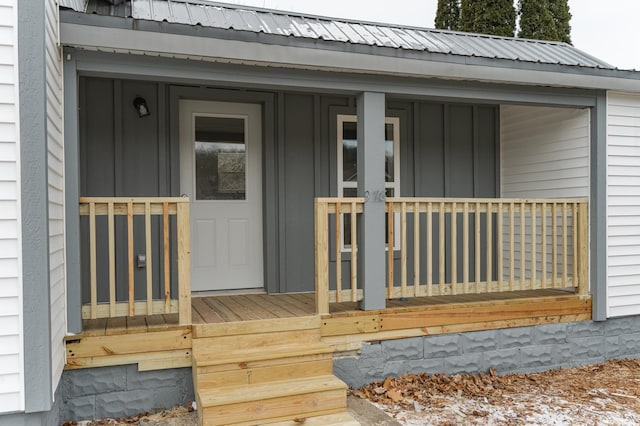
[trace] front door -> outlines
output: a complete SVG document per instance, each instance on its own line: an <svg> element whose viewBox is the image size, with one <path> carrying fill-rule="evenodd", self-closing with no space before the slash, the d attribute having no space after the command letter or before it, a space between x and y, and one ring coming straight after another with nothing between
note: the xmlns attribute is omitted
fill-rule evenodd
<svg viewBox="0 0 640 426"><path fill-rule="evenodd" d="M261 182L262 151L261 110L260 105L220 102L182 100L179 105L180 123L180 168L181 192L190 198L191 244L191 286L193 291L252 289L263 287L262 199Z"/></svg>

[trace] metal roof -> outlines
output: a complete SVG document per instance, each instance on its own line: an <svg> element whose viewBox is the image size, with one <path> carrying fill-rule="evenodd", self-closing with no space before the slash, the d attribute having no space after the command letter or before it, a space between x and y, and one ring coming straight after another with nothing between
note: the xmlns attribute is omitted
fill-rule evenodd
<svg viewBox="0 0 640 426"><path fill-rule="evenodd" d="M318 41L334 42L439 54L534 63L606 69L617 69L611 65L565 43L533 40L401 26L324 17L199 0L59 0L60 6L84 13L115 16L144 20L198 26L225 30L250 32Z"/></svg>

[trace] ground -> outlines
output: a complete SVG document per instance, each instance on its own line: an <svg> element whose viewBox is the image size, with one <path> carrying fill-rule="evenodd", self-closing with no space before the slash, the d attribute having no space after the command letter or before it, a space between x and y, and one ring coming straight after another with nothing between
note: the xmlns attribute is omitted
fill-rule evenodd
<svg viewBox="0 0 640 426"><path fill-rule="evenodd" d="M411 374L374 383L354 391L355 395L371 400L400 423L406 425L575 425L640 425L640 360L613 360L605 363L561 370L553 370L535 374L512 374L500 376L493 371L478 375L458 374L454 376L417 374Z"/></svg>
<svg viewBox="0 0 640 426"><path fill-rule="evenodd" d="M349 408L353 415L364 425L439 425L443 426L464 425L633 425L640 424L640 360L613 360L602 364L531 374L511 374L500 376L493 371L477 375L461 374L450 376L443 375L411 374L374 383L351 392L362 400L350 397ZM150 415L143 414L126 419L107 419L93 422L69 423L65 425L106 425L191 426L196 424L195 413L190 406L174 408ZM378 408L384 410L390 417L381 417Z"/></svg>

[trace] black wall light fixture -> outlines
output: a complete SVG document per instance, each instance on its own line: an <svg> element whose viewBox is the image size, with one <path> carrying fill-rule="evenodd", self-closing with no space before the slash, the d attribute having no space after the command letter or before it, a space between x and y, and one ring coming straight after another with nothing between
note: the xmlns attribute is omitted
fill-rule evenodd
<svg viewBox="0 0 640 426"><path fill-rule="evenodd" d="M139 117L146 117L150 115L150 112L145 99L139 96L138 96L133 100L133 104L138 113Z"/></svg>

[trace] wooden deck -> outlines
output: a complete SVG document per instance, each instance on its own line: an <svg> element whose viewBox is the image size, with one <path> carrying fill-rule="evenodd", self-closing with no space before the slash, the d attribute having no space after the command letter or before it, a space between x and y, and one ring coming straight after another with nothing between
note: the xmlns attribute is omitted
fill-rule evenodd
<svg viewBox="0 0 640 426"><path fill-rule="evenodd" d="M192 359L192 337L215 334L232 334L240 331L258 333L277 331L282 320L315 316L314 293L274 295L258 294L192 297L192 326L179 326L176 314L84 320L84 330L81 334L67 337L67 369L82 368L137 363L142 370L191 366ZM591 319L591 298L556 289L426 297L388 300L386 309L375 311L360 311L354 302L332 303L330 313L321 317L319 322L322 341L338 351L351 351L360 349L362 342L447 333L472 331L585 320Z"/></svg>

